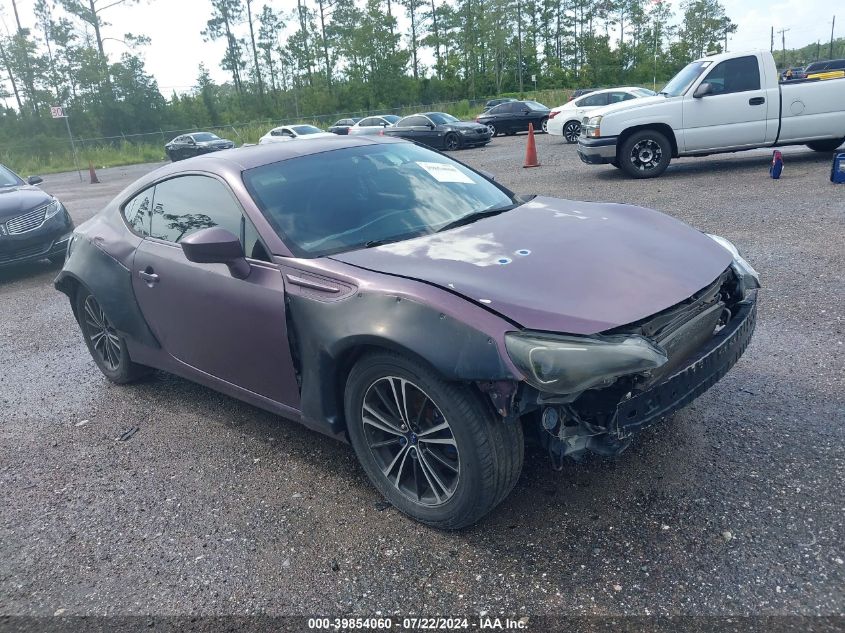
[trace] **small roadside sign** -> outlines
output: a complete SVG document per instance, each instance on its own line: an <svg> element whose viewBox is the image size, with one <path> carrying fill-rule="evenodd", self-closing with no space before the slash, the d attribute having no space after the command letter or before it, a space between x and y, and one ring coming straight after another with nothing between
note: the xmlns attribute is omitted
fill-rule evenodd
<svg viewBox="0 0 845 633"><path fill-rule="evenodd" d="M536 82L537 81L536 74L532 74L532 78L531 76L532 82Z"/></svg>
<svg viewBox="0 0 845 633"><path fill-rule="evenodd" d="M52 118L56 119L59 118L66 118L63 107L59 106L54 106L50 108Z"/></svg>

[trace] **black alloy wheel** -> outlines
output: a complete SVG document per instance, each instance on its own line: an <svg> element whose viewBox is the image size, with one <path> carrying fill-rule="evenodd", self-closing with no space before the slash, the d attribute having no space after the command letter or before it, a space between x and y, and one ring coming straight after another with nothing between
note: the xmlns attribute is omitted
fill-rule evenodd
<svg viewBox="0 0 845 633"><path fill-rule="evenodd" d="M498 417L481 393L467 385L446 381L432 369L400 353L383 351L363 355L349 374L345 391L344 406L348 434L359 461L373 484L396 508L418 521L442 529L458 529L476 522L506 497L518 479L523 460L523 438L521 424Z"/></svg>
<svg viewBox="0 0 845 633"><path fill-rule="evenodd" d="M581 132L581 124L577 121L572 120L566 123L563 128L563 135L567 143L571 144L576 143Z"/></svg>

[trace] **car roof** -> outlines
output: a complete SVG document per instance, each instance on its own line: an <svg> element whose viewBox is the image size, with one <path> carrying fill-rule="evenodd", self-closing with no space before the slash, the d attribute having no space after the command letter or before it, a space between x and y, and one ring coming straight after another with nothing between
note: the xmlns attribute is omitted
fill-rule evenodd
<svg viewBox="0 0 845 633"><path fill-rule="evenodd" d="M606 88L593 90L587 94L594 95L601 94L620 91L628 91L643 90L643 87L633 86L619 86L621 87Z"/></svg>
<svg viewBox="0 0 845 633"><path fill-rule="evenodd" d="M333 136L310 139L308 143L276 143L261 145L254 145L202 155L188 160L169 164L151 173L156 181L163 174L168 175L182 172L203 171L217 172L228 171L242 171L284 160L346 148L391 143L408 143L403 139L386 136L382 137L331 135Z"/></svg>

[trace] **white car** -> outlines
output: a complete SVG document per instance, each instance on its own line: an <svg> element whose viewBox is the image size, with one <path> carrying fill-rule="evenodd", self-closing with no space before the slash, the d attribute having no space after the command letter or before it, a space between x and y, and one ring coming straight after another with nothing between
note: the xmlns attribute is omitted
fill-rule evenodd
<svg viewBox="0 0 845 633"><path fill-rule="evenodd" d="M303 124L301 125L295 125L281 126L273 129L259 139L259 144L265 144L288 141L298 139L309 139L325 137L333 137L336 135L324 131L312 125Z"/></svg>
<svg viewBox="0 0 845 633"><path fill-rule="evenodd" d="M367 117L359 121L348 129L348 135L378 135L383 129L392 125L399 121L400 117L395 115L380 115Z"/></svg>
<svg viewBox="0 0 845 633"><path fill-rule="evenodd" d="M589 93L551 110L547 126L547 133L564 137L567 143L576 143L581 130L581 121L586 113L597 108L633 99L656 95L654 91L638 87L620 87L616 88L597 90Z"/></svg>

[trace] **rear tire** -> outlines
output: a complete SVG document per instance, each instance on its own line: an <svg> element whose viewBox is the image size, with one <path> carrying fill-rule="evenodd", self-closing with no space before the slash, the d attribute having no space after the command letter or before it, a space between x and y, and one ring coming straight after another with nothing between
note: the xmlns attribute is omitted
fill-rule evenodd
<svg viewBox="0 0 845 633"><path fill-rule="evenodd" d="M524 443L522 428L518 422L507 422L498 417L481 395L468 386L443 380L434 370L400 353L385 351L365 355L354 366L347 380L344 402L349 437L361 464L373 485L399 510L418 521L436 528L451 530L463 528L480 520L507 496L518 480L522 467Z"/></svg>
<svg viewBox="0 0 845 633"><path fill-rule="evenodd" d="M634 178L641 179L658 177L665 171L671 160L672 147L666 136L655 130L646 129L631 135L622 145L617 154L617 160L622 170L628 175Z"/></svg>
<svg viewBox="0 0 845 633"><path fill-rule="evenodd" d="M152 372L151 368L135 363L131 360L124 338L117 332L93 295L85 287L80 287L75 296L76 316L87 347L95 363L107 379L117 384L124 384L138 380Z"/></svg>
<svg viewBox="0 0 845 633"><path fill-rule="evenodd" d="M581 124L577 121L572 120L565 123L562 130L563 135L567 143L572 144L576 143L581 131Z"/></svg>
<svg viewBox="0 0 845 633"><path fill-rule="evenodd" d="M548 133L548 118L544 118L541 122L540 127L542 132L544 133Z"/></svg>
<svg viewBox="0 0 845 633"><path fill-rule="evenodd" d="M494 123L487 123L486 126L490 132L491 134L491 139L496 137L499 132L498 131Z"/></svg>
<svg viewBox="0 0 845 633"><path fill-rule="evenodd" d="M845 140L845 139L834 140L818 141L807 143L807 147L812 150L818 152L832 152L841 146Z"/></svg>

